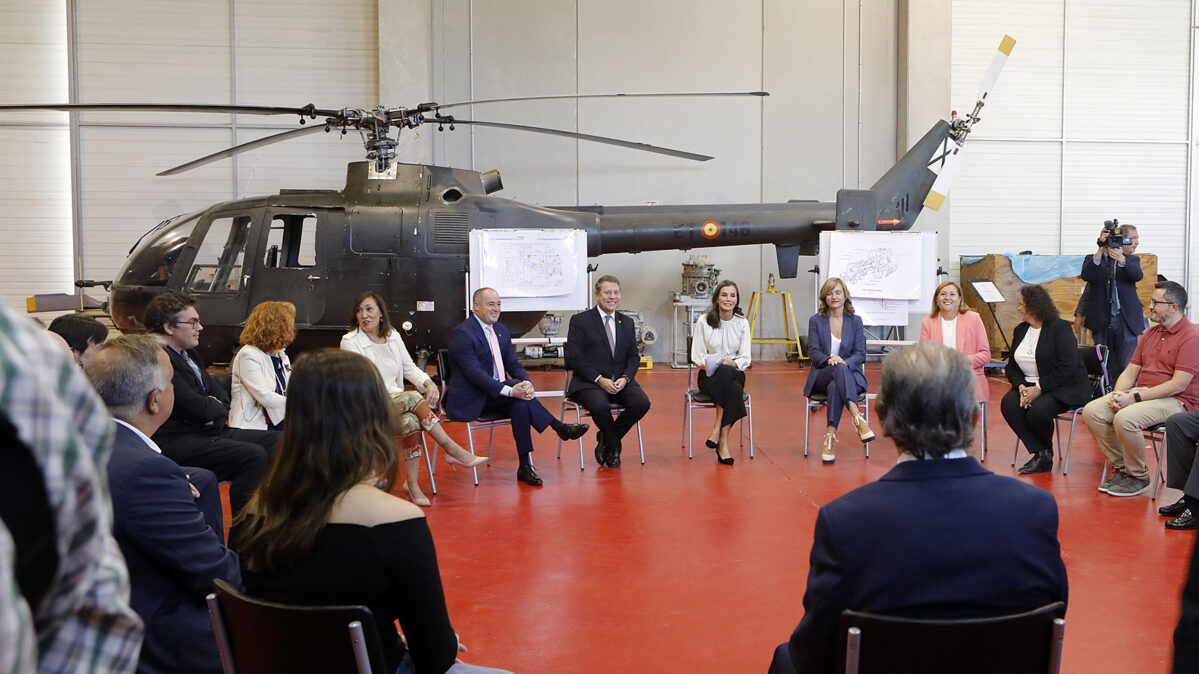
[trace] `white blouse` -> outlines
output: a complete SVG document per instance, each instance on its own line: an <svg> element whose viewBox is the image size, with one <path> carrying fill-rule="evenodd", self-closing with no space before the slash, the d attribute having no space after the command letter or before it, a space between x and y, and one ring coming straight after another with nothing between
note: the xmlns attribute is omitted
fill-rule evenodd
<svg viewBox="0 0 1199 674"><path fill-rule="evenodd" d="M751 344L750 325L743 316L734 315L730 321L721 320L718 327L714 328L708 325L705 314L698 317L694 326L691 353L691 360L698 367L705 368L705 356L712 355L727 356L736 362L739 370L744 370L751 366L750 348Z"/></svg>
<svg viewBox="0 0 1199 674"><path fill-rule="evenodd" d="M1024 374L1026 380L1035 385L1039 383L1039 375L1035 355L1037 345L1042 328L1034 328L1030 327L1014 351L1013 358Z"/></svg>
<svg viewBox="0 0 1199 674"><path fill-rule="evenodd" d="M944 346L956 350L956 329L958 317L956 313L954 318L950 320L941 319L942 335L942 341Z"/></svg>

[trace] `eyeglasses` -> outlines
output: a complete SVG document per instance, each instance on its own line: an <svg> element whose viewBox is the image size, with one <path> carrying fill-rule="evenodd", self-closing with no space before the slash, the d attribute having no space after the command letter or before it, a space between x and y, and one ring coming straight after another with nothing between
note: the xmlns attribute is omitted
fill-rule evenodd
<svg viewBox="0 0 1199 674"><path fill-rule="evenodd" d="M198 318L190 320L186 321L172 321L172 324L179 326L180 325L186 325L190 326L193 330L200 328L201 322Z"/></svg>
<svg viewBox="0 0 1199 674"><path fill-rule="evenodd" d="M1174 304L1173 302L1165 301L1167 300L1162 300L1150 299L1150 303L1151 307L1157 304Z"/></svg>

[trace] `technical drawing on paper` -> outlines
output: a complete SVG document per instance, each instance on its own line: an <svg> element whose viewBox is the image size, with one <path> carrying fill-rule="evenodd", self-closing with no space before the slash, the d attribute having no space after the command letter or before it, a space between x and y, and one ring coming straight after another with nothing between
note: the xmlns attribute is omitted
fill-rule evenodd
<svg viewBox="0 0 1199 674"><path fill-rule="evenodd" d="M868 277L877 280L883 280L898 270L898 264L894 261L893 252L887 248L876 248L871 250L863 257L846 261L845 270L842 278L848 283L855 283Z"/></svg>
<svg viewBox="0 0 1199 674"><path fill-rule="evenodd" d="M569 293L573 288L573 274L569 274L571 283L566 284L570 263L559 245L540 245L524 242L519 245L510 244L497 246L496 256L499 262L500 282L510 295L538 294L555 295Z"/></svg>

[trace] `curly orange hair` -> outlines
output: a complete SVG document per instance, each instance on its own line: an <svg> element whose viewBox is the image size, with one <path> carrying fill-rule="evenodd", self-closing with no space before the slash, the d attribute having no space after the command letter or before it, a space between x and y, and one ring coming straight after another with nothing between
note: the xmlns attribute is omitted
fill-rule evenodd
<svg viewBox="0 0 1199 674"><path fill-rule="evenodd" d="M239 339L240 345L251 345L268 353L285 348L294 340L296 333L294 322L296 311L294 304L287 302L269 301L257 304L247 319Z"/></svg>

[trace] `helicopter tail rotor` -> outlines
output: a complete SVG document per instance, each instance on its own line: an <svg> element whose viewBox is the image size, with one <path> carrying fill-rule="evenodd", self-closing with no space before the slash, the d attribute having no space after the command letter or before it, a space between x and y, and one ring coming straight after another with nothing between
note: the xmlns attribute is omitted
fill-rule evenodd
<svg viewBox="0 0 1199 674"><path fill-rule="evenodd" d="M929 168L940 162L938 174L925 199L924 206L937 212L943 204L953 181L960 172L962 165L962 150L967 137L976 123L981 120L980 112L985 105L989 92L997 80L1016 42L1010 35L1004 35L980 84L978 96L974 109L962 118L953 113L950 128L940 155L934 158Z"/></svg>

